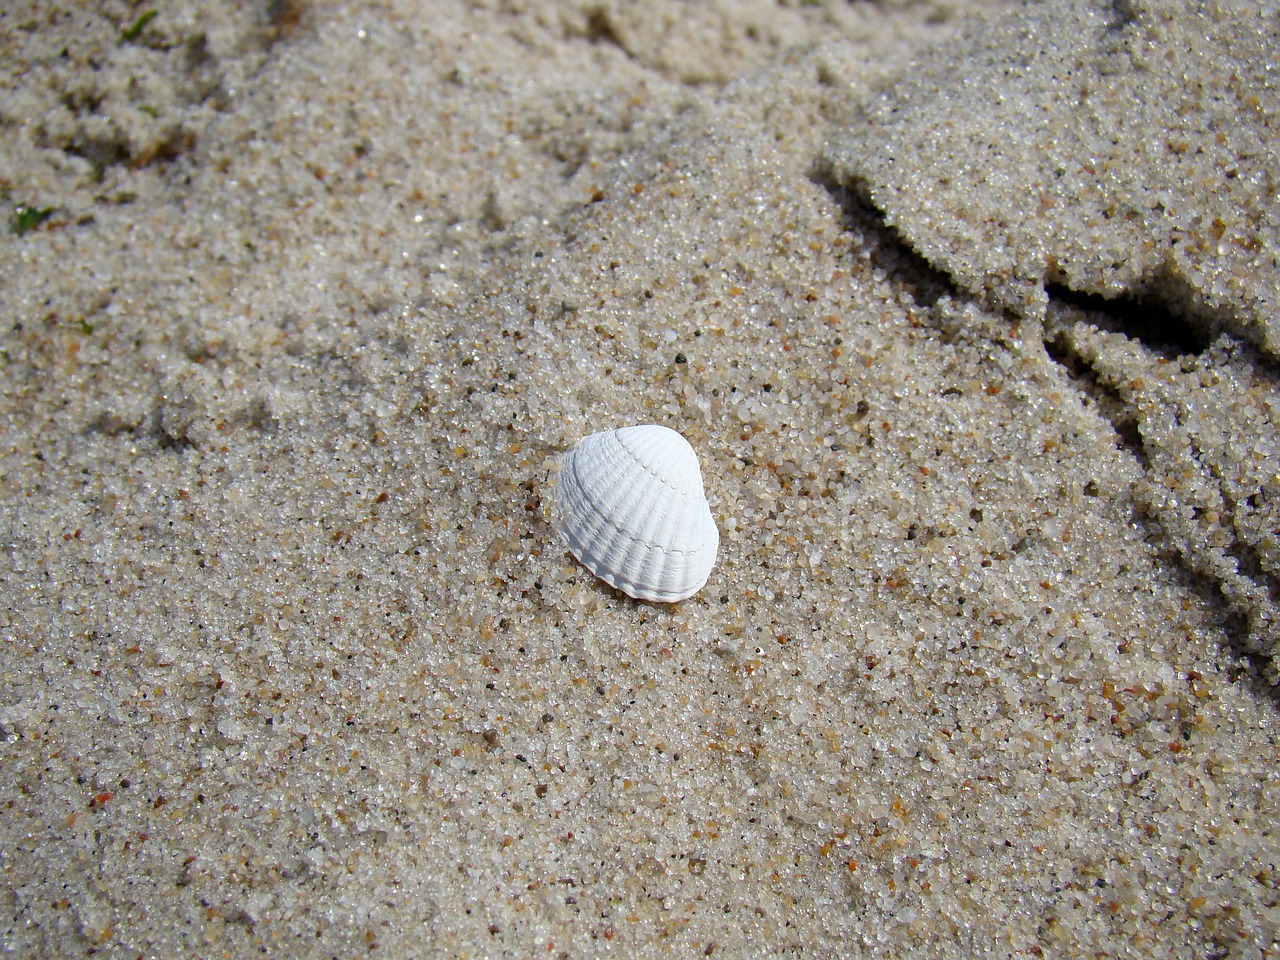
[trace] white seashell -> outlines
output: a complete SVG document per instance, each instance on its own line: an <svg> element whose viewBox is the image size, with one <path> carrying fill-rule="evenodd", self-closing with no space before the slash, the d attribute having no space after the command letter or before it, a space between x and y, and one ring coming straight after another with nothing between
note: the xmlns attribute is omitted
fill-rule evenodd
<svg viewBox="0 0 1280 960"><path fill-rule="evenodd" d="M705 497L697 455L681 434L660 425L641 425L588 435L566 456L559 475L557 495L559 525L571 553L593 574L636 599L664 602L680 601L702 589L714 565L720 538Z"/></svg>

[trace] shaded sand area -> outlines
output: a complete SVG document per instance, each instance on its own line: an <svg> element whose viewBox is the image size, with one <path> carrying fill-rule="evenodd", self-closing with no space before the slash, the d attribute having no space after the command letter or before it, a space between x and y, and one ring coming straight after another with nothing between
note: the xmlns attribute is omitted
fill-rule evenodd
<svg viewBox="0 0 1280 960"><path fill-rule="evenodd" d="M1280 476L1277 192L1280 49L1275 5L1056 2L1022 8L931 3L321 3L81 4L66 2L0 9L0 178L7 227L0 244L0 955L19 957L1275 957L1280 927L1276 766ZM721 537L720 561L703 592L676 606L635 603L593 579L570 559L551 524L557 462L587 432L644 421L678 428L697 449Z"/></svg>

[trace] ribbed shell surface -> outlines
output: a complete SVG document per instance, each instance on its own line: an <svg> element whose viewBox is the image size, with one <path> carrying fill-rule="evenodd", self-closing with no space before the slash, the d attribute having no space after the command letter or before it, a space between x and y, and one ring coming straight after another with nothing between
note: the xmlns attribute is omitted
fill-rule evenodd
<svg viewBox="0 0 1280 960"><path fill-rule="evenodd" d="M557 493L559 524L570 551L590 572L634 598L672 603L690 597L704 585L715 562L719 536L705 496L696 453L678 432L662 426L643 425L596 433L585 438L566 456L560 472Z"/></svg>

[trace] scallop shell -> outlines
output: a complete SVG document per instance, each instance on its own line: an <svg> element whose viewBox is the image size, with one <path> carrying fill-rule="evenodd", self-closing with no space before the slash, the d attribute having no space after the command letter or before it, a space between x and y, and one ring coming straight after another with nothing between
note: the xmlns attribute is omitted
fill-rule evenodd
<svg viewBox="0 0 1280 960"><path fill-rule="evenodd" d="M706 582L716 560L719 538L704 492L698 460L693 448L679 433L660 425L641 425L587 435L565 458L559 476L557 495L559 526L571 553L593 574L636 599L673 603L695 594Z"/></svg>

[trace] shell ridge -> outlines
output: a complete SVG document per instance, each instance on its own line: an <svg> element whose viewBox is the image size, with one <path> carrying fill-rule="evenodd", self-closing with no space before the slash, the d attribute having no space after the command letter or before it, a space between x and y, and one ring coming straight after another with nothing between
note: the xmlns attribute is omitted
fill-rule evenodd
<svg viewBox="0 0 1280 960"><path fill-rule="evenodd" d="M699 546L689 548L673 547L667 547L657 544L652 544L645 540L642 535L637 534L619 526L604 514L599 511L590 501L586 501L592 508L594 514L604 521L602 526L606 526L616 531L631 542L643 544L647 547L659 550L669 556L688 556L695 555L701 552ZM711 538L706 538L701 545L711 542Z"/></svg>
<svg viewBox="0 0 1280 960"><path fill-rule="evenodd" d="M584 546L589 539L594 543L599 540L599 531L606 527L634 543L644 544L648 547L657 547L669 555L677 553L685 554L695 552L696 548L689 550L676 547L664 548L659 544L650 544L641 531L614 516L608 508L611 504L593 499L588 495L577 457L572 457L570 461L570 473L573 483L575 507L587 507L593 522L572 526L576 538ZM633 483L627 486L626 492L630 492ZM630 521L633 511L625 516ZM627 502L624 496L621 502Z"/></svg>
<svg viewBox="0 0 1280 960"><path fill-rule="evenodd" d="M567 456L561 470L558 524L571 552L593 575L634 598L673 603L693 595L705 585L714 566L720 538L706 498L696 453L684 437L667 427L647 425L600 432L584 438Z"/></svg>
<svg viewBox="0 0 1280 960"><path fill-rule="evenodd" d="M607 527L622 535L631 542L643 544L661 550L668 556L675 555L689 556L700 552L700 544L687 548L673 546L667 547L647 542L641 533L633 531L629 526L625 526L615 519L596 501L585 494L585 486L579 473L576 458L571 461L572 473L576 489L581 492L577 505L584 505L590 510L591 514L599 523L589 526L581 525L580 529L598 530L602 527ZM708 537L703 540L701 545L704 545L712 539Z"/></svg>
<svg viewBox="0 0 1280 960"><path fill-rule="evenodd" d="M620 528L638 531L640 526L629 523L634 518L634 507L642 498L636 495L644 491L648 474L640 471L619 471L624 475L616 482L599 499L591 498L591 504L599 512L613 519Z"/></svg>
<svg viewBox="0 0 1280 960"><path fill-rule="evenodd" d="M646 474L659 483L676 493L684 493L684 488L676 486L671 479L656 472L654 465L641 458L634 447L630 445L622 438L618 437L617 442ZM701 472L694 453L688 465L697 477L698 485L697 489L699 493L704 493ZM688 447L687 441L680 438ZM616 435L623 431L614 431ZM692 453L691 446L688 451Z"/></svg>

